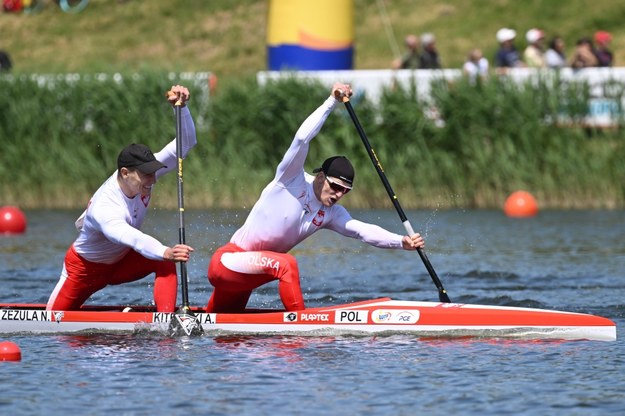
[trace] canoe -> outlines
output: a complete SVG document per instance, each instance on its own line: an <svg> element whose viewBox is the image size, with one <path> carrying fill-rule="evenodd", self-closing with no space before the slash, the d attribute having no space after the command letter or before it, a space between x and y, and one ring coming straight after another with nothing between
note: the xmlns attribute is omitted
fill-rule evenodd
<svg viewBox="0 0 625 416"><path fill-rule="evenodd" d="M462 337L615 341L616 337L616 324L608 318L589 314L530 308L393 300L388 297L334 306L316 307L294 312L279 310L248 310L244 313L204 313L200 307L190 308L201 324L205 334L240 334L321 336L328 335L394 335L405 334L420 337L436 337L449 338ZM174 314L157 312L150 306L86 306L76 311L46 311L44 304L12 304L0 303L0 333L45 333L162 331L166 334Z"/></svg>

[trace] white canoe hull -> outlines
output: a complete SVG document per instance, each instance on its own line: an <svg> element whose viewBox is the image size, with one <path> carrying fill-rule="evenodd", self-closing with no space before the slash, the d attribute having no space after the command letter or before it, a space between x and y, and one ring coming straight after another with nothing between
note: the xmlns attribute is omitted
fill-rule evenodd
<svg viewBox="0 0 625 416"><path fill-rule="evenodd" d="M311 308L296 312L274 311L252 311L240 314L204 313L198 308L192 309L206 334L270 334L312 336L335 335L382 335L405 334L421 337L441 337L450 338L461 337L616 341L616 324L607 318L586 314L527 308L429 302L400 301L384 298L373 300L329 307ZM161 331L167 333L173 314L153 312L147 307L133 307L131 311L123 312L123 306L86 307L78 311L45 311L44 305L0 304L0 333L60 333L113 331L118 332Z"/></svg>

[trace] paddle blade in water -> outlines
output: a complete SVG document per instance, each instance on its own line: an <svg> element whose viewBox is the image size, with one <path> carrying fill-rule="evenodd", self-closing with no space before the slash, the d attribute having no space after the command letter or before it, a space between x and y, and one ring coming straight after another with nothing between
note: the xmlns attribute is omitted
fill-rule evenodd
<svg viewBox="0 0 625 416"><path fill-rule="evenodd" d="M184 310L182 310L175 313L170 321L169 332L170 336L174 337L183 336L201 336L203 333L203 329L196 316Z"/></svg>

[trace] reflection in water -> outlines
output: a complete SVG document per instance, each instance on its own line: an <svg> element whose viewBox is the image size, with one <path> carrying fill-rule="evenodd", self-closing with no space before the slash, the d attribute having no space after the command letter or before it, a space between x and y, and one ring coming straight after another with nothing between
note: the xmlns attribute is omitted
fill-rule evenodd
<svg viewBox="0 0 625 416"><path fill-rule="evenodd" d="M227 353L236 353L237 359L252 360L275 358L291 363L303 360L300 352L305 350L307 353L311 350L317 349L337 342L335 337L309 337L287 336L260 336L251 335L247 336L214 336L215 348L222 349ZM280 367L276 370L280 371Z"/></svg>
<svg viewBox="0 0 625 416"><path fill-rule="evenodd" d="M77 354L83 359L97 359L93 363L103 362L109 365L108 359L112 359L118 365L129 361L144 360L148 361L155 360L165 360L175 358L180 349L184 347L185 339L175 339L156 332L150 335L142 333L128 334L113 334L109 333L95 334L63 335L55 336L58 342L66 347L65 352L71 354Z"/></svg>

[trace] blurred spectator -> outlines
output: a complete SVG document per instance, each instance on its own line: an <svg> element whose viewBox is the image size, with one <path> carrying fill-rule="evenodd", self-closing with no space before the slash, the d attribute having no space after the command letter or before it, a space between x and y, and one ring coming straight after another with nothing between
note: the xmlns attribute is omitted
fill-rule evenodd
<svg viewBox="0 0 625 416"><path fill-rule="evenodd" d="M562 68L566 66L566 62L565 43L563 39L559 36L554 36L550 42L549 47L545 53L545 62L548 68Z"/></svg>
<svg viewBox="0 0 625 416"><path fill-rule="evenodd" d="M20 0L3 0L3 10L6 12L11 12L16 13L21 11L23 7L23 2Z"/></svg>
<svg viewBox="0 0 625 416"><path fill-rule="evenodd" d="M436 46L435 40L435 36L430 33L424 33L421 37L422 51L419 58L419 69L440 69L441 67L439 56Z"/></svg>
<svg viewBox="0 0 625 416"><path fill-rule="evenodd" d="M589 67L594 67L598 66L598 60L596 56L593 51L592 39L586 37L578 40L576 44L575 50L571 60L571 67L575 69L579 69Z"/></svg>
<svg viewBox="0 0 625 416"><path fill-rule="evenodd" d="M518 51L514 45L514 41L516 37L516 33L513 29L503 28L497 32L496 37L500 45L500 46L495 55L495 66L498 73L505 73L508 68L515 68L524 66Z"/></svg>
<svg viewBox="0 0 625 416"><path fill-rule="evenodd" d="M594 34L595 46L594 52L597 58L598 62L598 66L603 67L608 67L612 66L613 62L613 55L609 48L610 44L612 40L612 36L609 32L603 31L599 31Z"/></svg>
<svg viewBox="0 0 625 416"><path fill-rule="evenodd" d="M488 75L489 65L488 61L483 55L482 50L477 48L472 50L468 55L467 59L463 65L463 74L469 78L471 82L475 82L478 78L483 79Z"/></svg>
<svg viewBox="0 0 625 416"><path fill-rule="evenodd" d="M7 52L0 50L0 72L8 72L11 70L12 64L9 56Z"/></svg>
<svg viewBox="0 0 625 416"><path fill-rule="evenodd" d="M405 46L407 50L401 59L394 61L392 65L393 69L419 69L419 49L420 45L419 38L414 35L408 35L405 39Z"/></svg>
<svg viewBox="0 0 625 416"><path fill-rule="evenodd" d="M534 28L527 31L526 36L526 40L528 44L523 54L523 59L528 67L537 68L544 68L546 65L544 55L544 31Z"/></svg>

